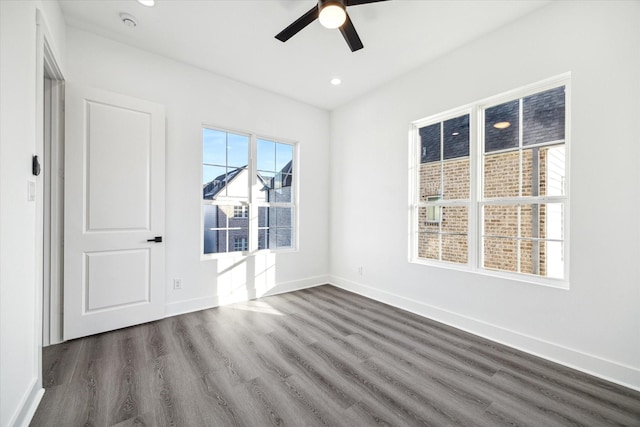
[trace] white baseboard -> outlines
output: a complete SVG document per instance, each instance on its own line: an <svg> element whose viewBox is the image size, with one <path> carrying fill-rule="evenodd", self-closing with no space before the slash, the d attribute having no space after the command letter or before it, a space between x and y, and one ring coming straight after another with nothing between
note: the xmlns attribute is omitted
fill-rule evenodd
<svg viewBox="0 0 640 427"><path fill-rule="evenodd" d="M465 331L543 358L629 388L640 391L640 369L622 364L547 341L462 315L435 307L428 304L388 292L377 289L335 276L330 276L329 283L343 289L405 310L434 320Z"/></svg>
<svg viewBox="0 0 640 427"><path fill-rule="evenodd" d="M264 291L260 291L255 289L248 289L241 294L228 297L220 296L210 296L187 300L174 302L166 304L165 309L165 317L169 317L201 310L207 309L234 302L247 301L260 297L274 295L313 287L329 283L329 275L320 275L298 280L280 283Z"/></svg>
<svg viewBox="0 0 640 427"><path fill-rule="evenodd" d="M38 378L34 378L27 392L24 396L19 407L16 411L13 418L9 422L8 426L23 427L28 427L33 417L44 394L45 390L38 385Z"/></svg>
<svg viewBox="0 0 640 427"><path fill-rule="evenodd" d="M218 298L215 296L209 296L169 303L165 305L165 317L170 317L178 315L206 309L218 306Z"/></svg>
<svg viewBox="0 0 640 427"><path fill-rule="evenodd" d="M275 295L288 292L310 288L326 284L329 284L330 276L328 275L320 275L307 278L300 280L285 282L277 285L264 294L263 296Z"/></svg>

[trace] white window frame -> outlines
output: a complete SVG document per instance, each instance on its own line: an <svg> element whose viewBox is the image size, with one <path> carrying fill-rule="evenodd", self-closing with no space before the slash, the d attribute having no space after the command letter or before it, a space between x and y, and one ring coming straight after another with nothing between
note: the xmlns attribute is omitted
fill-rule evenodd
<svg viewBox="0 0 640 427"><path fill-rule="evenodd" d="M258 194L252 194L252 205L255 206L255 214L256 220L252 224L251 232L252 240L255 244L254 251L267 251L288 252L297 251L298 245L298 234L297 230L298 218L298 209L297 205L298 193L298 152L299 144L293 142L289 142L279 139L261 135L254 135L255 141L252 145L252 157L256 160L252 162L254 167L257 165L257 141L260 140L289 145L293 147L292 166L292 179L291 202L262 202L258 201ZM259 207L274 208L288 208L292 209L291 222L292 220L292 246L290 247L271 249L270 248L258 250L258 230L271 229L268 225L265 227L259 227L258 217L259 217ZM254 168L252 178L254 180L253 187L257 186L257 174L258 170Z"/></svg>
<svg viewBox="0 0 640 427"><path fill-rule="evenodd" d="M523 282L569 290L570 278L570 227L571 127L571 76L569 72L555 77L516 89L457 108L412 122L409 134L409 199L410 203L409 216L409 262L428 266L465 271ZM565 192L563 196L529 196L521 198L483 198L484 169L484 112L487 108L549 90L560 86L565 86L565 137L564 141L565 155ZM470 144L469 148L470 166L470 187L468 217L468 264L461 264L418 257L419 231L418 216L419 208L426 206L428 202L420 201L420 181L421 141L419 133L420 128L469 113L470 115ZM535 203L562 203L563 207L564 251L564 274L562 279L553 278L531 274L488 269L483 267L483 259L482 236L483 232L482 207L488 204L533 204ZM439 206L461 204L457 202L438 201ZM543 146L553 145L544 142ZM530 145L525 148L531 148L537 145Z"/></svg>
<svg viewBox="0 0 640 427"><path fill-rule="evenodd" d="M412 206L410 238L411 243L410 256L410 261L422 264L435 265L467 270L469 265L470 253L467 254L467 264L463 264L435 259L418 258L419 232L419 208L437 208L440 216L437 222L426 221L430 224L437 224L439 228L439 258L442 258L442 237L448 234L442 232L442 216L443 208L456 206L467 207L467 229L468 248L470 247L471 229L470 223L471 219L472 201L472 181L470 180L469 196L465 199L442 199L442 193L444 186L444 167L445 163L462 158L469 158L470 173L473 174L473 159L471 151L473 147L473 122L474 118L473 111L469 105L425 118L414 122L412 131L413 157L410 169L412 183L409 187L414 189L411 193ZM419 133L419 129L423 127L441 123L464 115L469 115L469 156L451 159L444 159L444 147L443 140L444 125L441 129L440 156L439 162L441 173L441 179L439 184L440 194L427 196L427 200L420 200L420 185L419 181L421 160L421 141ZM428 200L432 197L438 197L437 201Z"/></svg>
<svg viewBox="0 0 640 427"><path fill-rule="evenodd" d="M299 143L281 138L276 138L255 133L235 130L212 124L202 123L200 130L209 129L222 132L245 136L249 138L247 171L249 175L247 195L247 200L229 201L206 200L202 198L202 187L199 191L200 205L200 243L199 248L201 261L230 257L245 256L260 253L276 253L297 252L299 245L298 219L299 155ZM258 185L257 170L257 143L258 139L271 141L277 143L290 145L293 149L292 170L292 196L291 203L259 203L256 189ZM234 212L237 206L241 206L248 211L248 251L230 251L235 242L231 241L229 233L227 233L227 252L211 253L204 253L204 209L206 205L234 206ZM258 206L280 207L285 206L293 208L292 221L292 247L258 249ZM201 135L200 140L200 182L202 186L203 178L202 166L204 163L202 146L203 142ZM227 220L227 225L230 218L243 219L231 215ZM228 228L221 228L230 231L238 228Z"/></svg>

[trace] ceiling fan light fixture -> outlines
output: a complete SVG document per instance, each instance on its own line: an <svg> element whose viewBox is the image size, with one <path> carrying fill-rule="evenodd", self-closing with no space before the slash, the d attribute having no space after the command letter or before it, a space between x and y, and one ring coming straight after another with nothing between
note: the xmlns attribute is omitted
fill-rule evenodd
<svg viewBox="0 0 640 427"><path fill-rule="evenodd" d="M344 6L342 3L335 1L328 1L321 5L319 16L319 20L321 24L326 28L330 29L334 29L339 27L343 25L346 20L346 11Z"/></svg>

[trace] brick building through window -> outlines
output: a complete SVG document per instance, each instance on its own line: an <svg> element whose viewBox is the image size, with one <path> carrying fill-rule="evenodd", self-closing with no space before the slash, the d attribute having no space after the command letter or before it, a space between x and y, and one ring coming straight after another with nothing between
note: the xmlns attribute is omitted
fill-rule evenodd
<svg viewBox="0 0 640 427"><path fill-rule="evenodd" d="M451 113L416 122L416 130L418 158L414 215L414 258L463 266L468 266L472 258L476 268L560 279L565 279L566 163L566 83L496 103L478 104Z"/></svg>

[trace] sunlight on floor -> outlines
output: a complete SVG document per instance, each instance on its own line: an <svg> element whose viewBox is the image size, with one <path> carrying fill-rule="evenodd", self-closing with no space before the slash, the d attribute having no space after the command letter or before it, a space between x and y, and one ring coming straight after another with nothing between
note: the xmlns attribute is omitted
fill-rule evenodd
<svg viewBox="0 0 640 427"><path fill-rule="evenodd" d="M275 315L282 316L285 314L265 302L257 301L246 301L248 302L239 303L226 307L228 308L246 311L250 311L255 312Z"/></svg>

